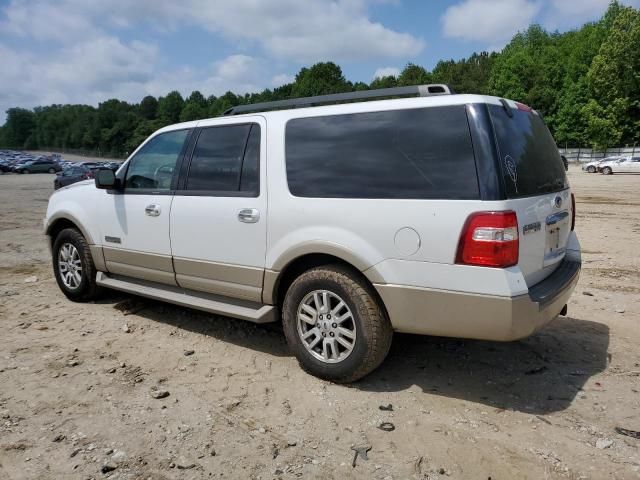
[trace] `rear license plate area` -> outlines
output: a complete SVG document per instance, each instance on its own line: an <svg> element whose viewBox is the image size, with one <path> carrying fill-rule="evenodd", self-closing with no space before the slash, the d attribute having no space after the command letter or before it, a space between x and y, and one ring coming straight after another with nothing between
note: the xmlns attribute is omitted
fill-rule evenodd
<svg viewBox="0 0 640 480"><path fill-rule="evenodd" d="M560 261L564 256L566 252L566 245L570 229L570 214L566 211L551 214L547 217L545 223L546 224L545 233L546 237L545 242L545 250L543 267Z"/></svg>

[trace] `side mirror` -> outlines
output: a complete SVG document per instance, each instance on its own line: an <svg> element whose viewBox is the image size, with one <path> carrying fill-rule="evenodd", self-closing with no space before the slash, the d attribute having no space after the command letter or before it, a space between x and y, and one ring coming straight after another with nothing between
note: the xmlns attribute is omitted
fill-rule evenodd
<svg viewBox="0 0 640 480"><path fill-rule="evenodd" d="M115 173L110 169L101 169L96 170L94 175L95 179L95 184L96 188L101 189L118 189L119 185L119 181L116 178Z"/></svg>

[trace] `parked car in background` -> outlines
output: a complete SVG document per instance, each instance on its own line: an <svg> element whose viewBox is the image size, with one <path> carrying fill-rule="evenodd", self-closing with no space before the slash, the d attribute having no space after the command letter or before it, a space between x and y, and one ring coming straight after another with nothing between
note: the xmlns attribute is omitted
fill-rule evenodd
<svg viewBox="0 0 640 480"><path fill-rule="evenodd" d="M590 173L594 173L598 172L599 165L605 162L614 161L618 160L622 157L617 156L613 156L602 159L589 162L582 165L582 170Z"/></svg>
<svg viewBox="0 0 640 480"><path fill-rule="evenodd" d="M101 164L97 162L89 161L84 161L82 162L76 162L75 165L82 166L84 166L88 168L97 168L101 166Z"/></svg>
<svg viewBox="0 0 640 480"><path fill-rule="evenodd" d="M609 175L615 173L640 173L640 156L635 157L623 157L619 159L611 161L603 162L598 166L598 171L606 175Z"/></svg>
<svg viewBox="0 0 640 480"><path fill-rule="evenodd" d="M11 171L15 173L19 173L20 169L25 165L28 163L34 161L31 159L26 159L21 158L14 160L11 165Z"/></svg>
<svg viewBox="0 0 640 480"><path fill-rule="evenodd" d="M54 180L54 190L56 190L63 187L77 182L94 178L94 174L92 170L84 166L74 166L65 169L58 174Z"/></svg>
<svg viewBox="0 0 640 480"><path fill-rule="evenodd" d="M9 160L4 160L0 161L0 172L5 173L11 172L12 168L11 163Z"/></svg>
<svg viewBox="0 0 640 480"><path fill-rule="evenodd" d="M62 167L52 160L41 159L39 160L32 160L25 163L14 169L17 173L25 174L32 173L55 173L61 171Z"/></svg>

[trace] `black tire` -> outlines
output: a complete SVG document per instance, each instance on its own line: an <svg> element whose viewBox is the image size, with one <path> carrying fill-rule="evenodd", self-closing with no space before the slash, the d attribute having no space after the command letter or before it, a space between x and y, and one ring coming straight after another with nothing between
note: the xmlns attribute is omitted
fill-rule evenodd
<svg viewBox="0 0 640 480"><path fill-rule="evenodd" d="M24 174L28 174L30 173L29 170L24 169L19 173Z"/></svg>
<svg viewBox="0 0 640 480"><path fill-rule="evenodd" d="M349 269L339 265L326 265L309 270L301 275L292 283L287 292L283 304L283 325L287 343L304 370L317 377L338 383L347 383L356 381L369 374L381 364L389 352L393 335L392 327L372 288L365 280ZM298 333L297 318L298 308L305 297L316 290L325 290L338 295L351 311L356 332L356 338L351 353L338 363L326 363L316 358L308 351Z"/></svg>
<svg viewBox="0 0 640 480"><path fill-rule="evenodd" d="M61 231L54 240L52 251L53 268L55 277L59 287L68 299L77 302L85 302L96 299L100 293L100 289L95 281L97 272L91 256L90 250L85 238L76 228L68 228ZM60 249L67 243L71 244L77 249L82 267L80 284L75 288L70 288L63 282L58 261Z"/></svg>
<svg viewBox="0 0 640 480"><path fill-rule="evenodd" d="M605 167L602 169L602 173L605 175L609 175L613 173L611 168L609 167Z"/></svg>
<svg viewBox="0 0 640 480"><path fill-rule="evenodd" d="M48 171L48 173L52 174L56 173L56 170L54 168L50 168Z"/></svg>
<svg viewBox="0 0 640 480"><path fill-rule="evenodd" d="M596 170L594 166L590 166L587 168L587 172L590 173L595 173Z"/></svg>

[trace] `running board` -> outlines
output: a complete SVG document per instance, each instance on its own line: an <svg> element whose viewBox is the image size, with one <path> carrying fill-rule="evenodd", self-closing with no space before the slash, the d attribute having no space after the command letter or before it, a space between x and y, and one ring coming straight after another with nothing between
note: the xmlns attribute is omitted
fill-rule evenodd
<svg viewBox="0 0 640 480"><path fill-rule="evenodd" d="M116 290L195 309L218 315L227 316L257 323L267 323L276 321L276 311L273 306L206 293L183 289L178 287L116 275L112 275L97 271L96 281L98 285Z"/></svg>

